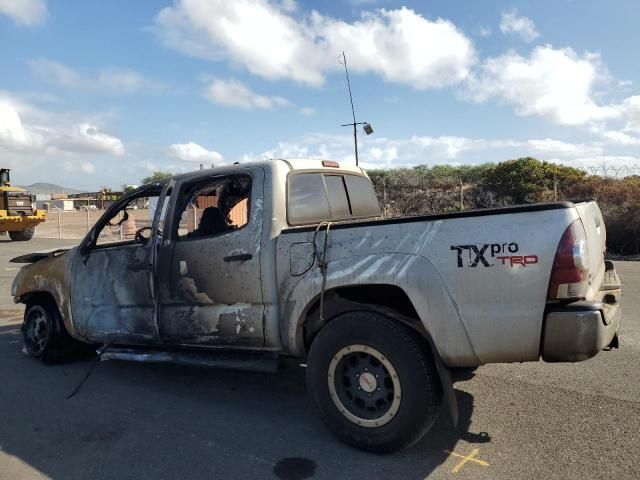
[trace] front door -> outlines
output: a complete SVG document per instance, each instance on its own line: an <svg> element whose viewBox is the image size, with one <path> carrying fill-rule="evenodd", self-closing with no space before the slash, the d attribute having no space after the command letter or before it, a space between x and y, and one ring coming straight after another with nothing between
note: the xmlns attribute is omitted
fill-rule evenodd
<svg viewBox="0 0 640 480"><path fill-rule="evenodd" d="M161 339L164 343L190 345L227 345L257 347L264 344L264 305L261 282L260 246L262 233L263 170L252 170L251 172L228 175L217 175L176 185L179 195L174 197L170 241L163 240L158 253L158 281L159 303L158 326Z"/></svg>
<svg viewBox="0 0 640 480"><path fill-rule="evenodd" d="M156 209L149 207L157 205L163 186L156 184L124 197L105 213L84 241L72 267L71 284L71 304L73 320L78 332L87 339L98 342L113 341L138 344L158 343L158 334L154 314L153 260L155 235L161 234Z"/></svg>

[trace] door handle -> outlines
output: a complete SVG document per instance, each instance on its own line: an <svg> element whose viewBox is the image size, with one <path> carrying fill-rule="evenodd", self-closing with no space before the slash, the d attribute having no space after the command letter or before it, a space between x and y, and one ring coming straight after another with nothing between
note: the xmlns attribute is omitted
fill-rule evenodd
<svg viewBox="0 0 640 480"><path fill-rule="evenodd" d="M246 261L252 259L252 255L250 254L240 254L238 255L227 256L222 259L226 262L241 261Z"/></svg>

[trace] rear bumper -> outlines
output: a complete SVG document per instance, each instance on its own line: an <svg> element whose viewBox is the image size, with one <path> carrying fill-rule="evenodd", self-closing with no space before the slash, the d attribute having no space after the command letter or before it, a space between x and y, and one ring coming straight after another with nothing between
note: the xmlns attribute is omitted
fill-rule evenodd
<svg viewBox="0 0 640 480"><path fill-rule="evenodd" d="M542 357L545 362L575 362L585 360L592 357L604 348L611 344L618 331L621 320L621 310L620 305L618 301L612 304L597 302L578 302L565 306L555 308L547 312L544 323L542 349Z"/></svg>

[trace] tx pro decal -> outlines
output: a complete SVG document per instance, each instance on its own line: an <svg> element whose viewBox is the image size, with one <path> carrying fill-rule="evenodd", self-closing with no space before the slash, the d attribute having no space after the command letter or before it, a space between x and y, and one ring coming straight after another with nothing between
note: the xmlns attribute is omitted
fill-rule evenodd
<svg viewBox="0 0 640 480"><path fill-rule="evenodd" d="M457 264L458 268L475 268L479 266L486 267L492 267L496 265L505 265L511 268L522 266L524 267L538 263L538 255L524 255L518 254L519 250L518 244L514 242L508 243L474 244L451 246L450 250L457 252Z"/></svg>

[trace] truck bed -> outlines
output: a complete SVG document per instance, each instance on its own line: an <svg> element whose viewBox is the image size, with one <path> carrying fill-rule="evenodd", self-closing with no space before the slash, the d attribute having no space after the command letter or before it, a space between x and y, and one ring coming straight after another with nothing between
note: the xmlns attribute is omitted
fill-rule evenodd
<svg viewBox="0 0 640 480"><path fill-rule="evenodd" d="M429 215L335 223L330 226L327 259L327 290L345 285L384 284L402 286L448 366L467 366L495 362L533 361L539 359L541 340L549 281L558 243L569 224L583 216L595 225L594 218L600 215L595 201L576 204L565 201ZM317 226L287 228L278 239L278 274L283 304L294 301L304 303L306 289L321 282L321 274L315 263L313 239ZM602 254L597 246L603 239L588 231L589 244L593 245L594 291L599 289L604 269ZM316 236L316 252L323 247L325 225Z"/></svg>

